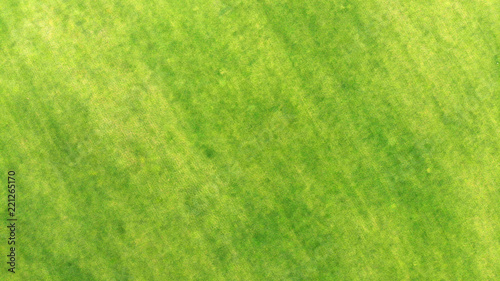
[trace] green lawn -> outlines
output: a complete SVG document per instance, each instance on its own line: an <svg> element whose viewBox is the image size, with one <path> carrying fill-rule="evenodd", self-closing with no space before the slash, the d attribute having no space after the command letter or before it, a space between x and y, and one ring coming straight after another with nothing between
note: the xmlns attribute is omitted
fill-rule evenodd
<svg viewBox="0 0 500 281"><path fill-rule="evenodd" d="M107 0L0 1L0 171L4 187L1 192L0 280L147 280L271 280L500 280L500 0L451 1L313 0L189 0L185 1ZM16 170L16 255L16 274L8 273L7 171Z"/></svg>

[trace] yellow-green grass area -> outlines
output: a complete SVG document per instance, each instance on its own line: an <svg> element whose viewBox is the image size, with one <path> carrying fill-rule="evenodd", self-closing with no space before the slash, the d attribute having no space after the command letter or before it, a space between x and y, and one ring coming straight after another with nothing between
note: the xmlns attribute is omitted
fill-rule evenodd
<svg viewBox="0 0 500 281"><path fill-rule="evenodd" d="M16 171L16 274L8 273L8 228L1 226L0 259L0 280L395 280L500 280L500 2L496 0L430 0L426 1L378 0L280 0L189 0L185 1L81 0L1 0L0 5L0 171L4 185L0 190L1 219L7 225L7 171Z"/></svg>

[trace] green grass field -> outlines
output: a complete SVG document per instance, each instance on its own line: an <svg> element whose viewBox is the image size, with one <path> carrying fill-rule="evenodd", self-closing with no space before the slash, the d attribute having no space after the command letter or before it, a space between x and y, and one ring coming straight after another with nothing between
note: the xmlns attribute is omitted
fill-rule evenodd
<svg viewBox="0 0 500 281"><path fill-rule="evenodd" d="M0 171L4 185L1 192L0 280L321 280L500 280L500 0L387 1L383 0L284 0L213 1L79 0L0 0ZM8 273L7 172L16 171L16 274Z"/></svg>

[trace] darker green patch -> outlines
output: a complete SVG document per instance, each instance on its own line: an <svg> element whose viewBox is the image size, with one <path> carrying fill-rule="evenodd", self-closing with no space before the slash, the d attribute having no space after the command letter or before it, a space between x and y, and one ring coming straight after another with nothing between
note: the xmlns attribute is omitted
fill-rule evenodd
<svg viewBox="0 0 500 281"><path fill-rule="evenodd" d="M80 266L78 266L76 262L65 262L67 263L62 263L60 267L58 267L57 271L60 272L61 276L65 279L67 278L73 280L94 280L93 275L89 272L84 271Z"/></svg>
<svg viewBox="0 0 500 281"><path fill-rule="evenodd" d="M223 16L229 13L233 10L233 7L224 4L222 8L221 8L219 12L219 16Z"/></svg>
<svg viewBox="0 0 500 281"><path fill-rule="evenodd" d="M358 85L355 78L353 77L349 77L347 78L342 80L341 83L341 89L344 91L350 92L354 92L358 87Z"/></svg>
<svg viewBox="0 0 500 281"><path fill-rule="evenodd" d="M216 155L216 151L212 148L207 146L203 146L203 149L202 147L205 156L209 158L212 158Z"/></svg>
<svg viewBox="0 0 500 281"><path fill-rule="evenodd" d="M8 29L7 25L2 17L0 17L0 36L2 36L2 37L6 35L7 32L8 34Z"/></svg>

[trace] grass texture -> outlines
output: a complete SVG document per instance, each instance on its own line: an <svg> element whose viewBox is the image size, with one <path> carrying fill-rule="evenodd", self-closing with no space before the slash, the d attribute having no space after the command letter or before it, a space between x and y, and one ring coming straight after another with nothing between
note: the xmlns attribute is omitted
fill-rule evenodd
<svg viewBox="0 0 500 281"><path fill-rule="evenodd" d="M451 1L325 0L217 0L157 1L135 0L20 0L1 0L0 7L0 165L2 181L6 182L8 169L17 172L17 274L7 272L7 241L1 242L1 280L429 280L500 280L500 2L496 0ZM7 188L0 189L2 211L7 205ZM1 237L8 237L5 225Z"/></svg>

